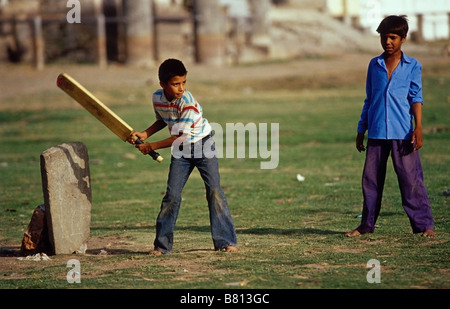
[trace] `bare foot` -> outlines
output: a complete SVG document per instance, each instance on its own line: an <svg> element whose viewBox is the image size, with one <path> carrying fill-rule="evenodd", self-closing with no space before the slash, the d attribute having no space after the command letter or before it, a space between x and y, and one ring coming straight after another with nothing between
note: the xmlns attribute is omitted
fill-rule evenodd
<svg viewBox="0 0 450 309"><path fill-rule="evenodd" d="M222 249L223 252L229 252L233 253L238 252L238 250L235 246L231 245L228 246Z"/></svg>
<svg viewBox="0 0 450 309"><path fill-rule="evenodd" d="M161 255L164 254L160 251L158 250L154 250L150 252L149 251L149 255Z"/></svg>
<svg viewBox="0 0 450 309"><path fill-rule="evenodd" d="M346 233L345 236L346 237L352 237L361 235L361 233L356 229L355 229L351 231Z"/></svg>
<svg viewBox="0 0 450 309"><path fill-rule="evenodd" d="M427 229L423 232L422 236L424 237L435 238L436 236L436 235L432 229Z"/></svg>

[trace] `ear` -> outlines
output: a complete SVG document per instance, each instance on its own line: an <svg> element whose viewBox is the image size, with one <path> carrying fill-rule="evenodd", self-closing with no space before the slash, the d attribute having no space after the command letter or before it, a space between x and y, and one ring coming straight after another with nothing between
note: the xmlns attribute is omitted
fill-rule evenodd
<svg viewBox="0 0 450 309"><path fill-rule="evenodd" d="M164 87L166 86L164 82L160 81L159 83L162 88L166 88Z"/></svg>
<svg viewBox="0 0 450 309"><path fill-rule="evenodd" d="M407 38L407 36L404 36L401 40L401 42L402 44L406 42Z"/></svg>

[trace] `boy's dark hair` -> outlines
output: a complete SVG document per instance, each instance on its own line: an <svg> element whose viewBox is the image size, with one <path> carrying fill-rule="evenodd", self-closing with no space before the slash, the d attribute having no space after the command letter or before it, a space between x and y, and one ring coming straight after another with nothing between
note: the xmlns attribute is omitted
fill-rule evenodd
<svg viewBox="0 0 450 309"><path fill-rule="evenodd" d="M160 65L158 73L159 78L160 82L165 83L169 82L174 76L183 76L187 74L187 71L184 65L180 60L176 59L167 59Z"/></svg>
<svg viewBox="0 0 450 309"><path fill-rule="evenodd" d="M405 15L392 15L383 19L378 27L376 31L381 35L389 33L393 33L398 35L404 39L407 35L409 29L407 16Z"/></svg>

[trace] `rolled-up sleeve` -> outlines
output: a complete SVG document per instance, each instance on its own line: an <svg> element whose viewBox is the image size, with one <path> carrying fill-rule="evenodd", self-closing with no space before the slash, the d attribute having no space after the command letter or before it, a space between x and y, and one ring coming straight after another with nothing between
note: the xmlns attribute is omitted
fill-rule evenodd
<svg viewBox="0 0 450 309"><path fill-rule="evenodd" d="M411 81L409 90L408 95L408 100L410 104L411 105L415 103L422 103L423 105L422 84L422 80L421 75L422 67L420 63L416 62L411 72Z"/></svg>

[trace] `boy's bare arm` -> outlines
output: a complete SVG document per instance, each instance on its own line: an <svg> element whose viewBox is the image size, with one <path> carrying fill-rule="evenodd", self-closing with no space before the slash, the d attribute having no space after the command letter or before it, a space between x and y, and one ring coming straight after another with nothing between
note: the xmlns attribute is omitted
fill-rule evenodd
<svg viewBox="0 0 450 309"><path fill-rule="evenodd" d="M159 131L165 127L166 127L166 123L165 122L161 120L157 120L148 128L144 131L140 132L133 132L132 134L128 140L129 143L134 144L135 144L135 139L138 138L142 141L146 140L149 137Z"/></svg>
<svg viewBox="0 0 450 309"><path fill-rule="evenodd" d="M143 141L154 134L166 127L168 125L162 120L157 120L148 128L145 131L141 132L144 138L143 139L141 138L142 142Z"/></svg>
<svg viewBox="0 0 450 309"><path fill-rule="evenodd" d="M422 127L422 103L413 103L412 107L412 111L414 116L415 122L415 128L412 135L411 139L411 143L414 144L415 141L414 150L418 150L423 146Z"/></svg>
<svg viewBox="0 0 450 309"><path fill-rule="evenodd" d="M148 128L144 131L140 132L133 132L128 141L130 143L140 150L139 151L145 155L150 153L153 150L164 148L171 147L172 143L179 137L177 136L172 136L166 139L157 142L138 144L135 143L135 139L138 138L142 141L144 141L151 136L167 126L165 122L161 120L157 120Z"/></svg>
<svg viewBox="0 0 450 309"><path fill-rule="evenodd" d="M179 144L183 143L187 138L187 134L183 134L179 133L181 134L177 136L176 135L160 141L155 142L151 142L137 145L135 145L136 149L137 147L141 153L145 155L149 154L150 152L158 149L171 147L176 140L178 140Z"/></svg>

